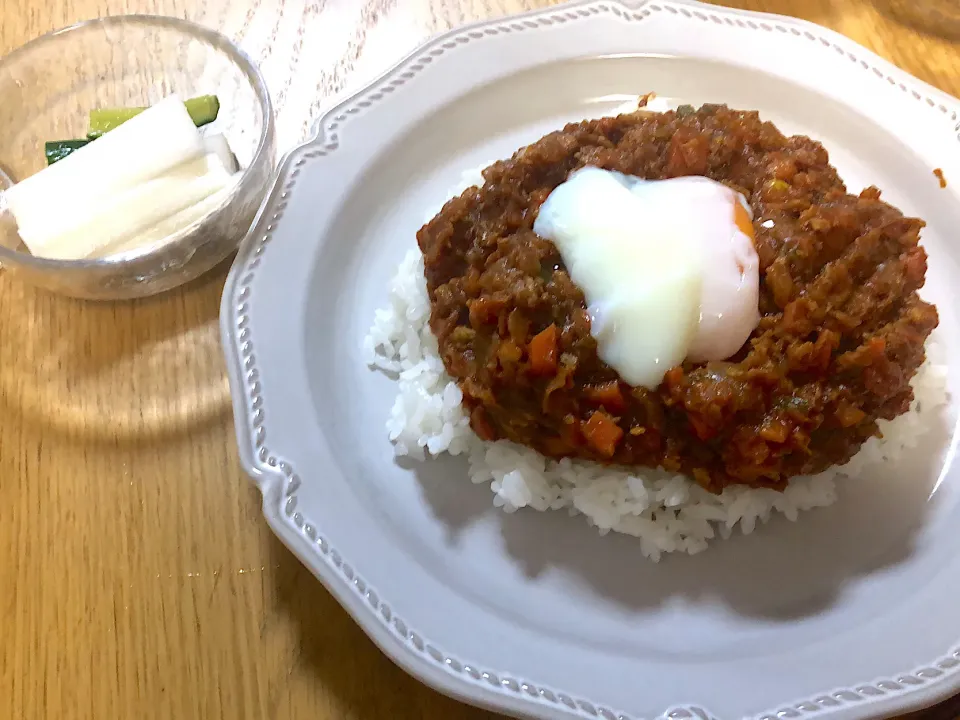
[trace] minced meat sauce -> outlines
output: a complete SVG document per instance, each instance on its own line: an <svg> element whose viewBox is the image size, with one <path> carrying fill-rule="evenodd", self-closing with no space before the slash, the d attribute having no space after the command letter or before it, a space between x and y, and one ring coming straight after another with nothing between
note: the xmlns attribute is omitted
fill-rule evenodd
<svg viewBox="0 0 960 720"><path fill-rule="evenodd" d="M924 224L883 202L876 187L849 195L820 144L804 136L786 137L754 113L707 105L660 114L639 113L569 125L484 170L484 186L467 189L418 232L431 304L431 322L447 371L459 382L473 429L485 440L510 439L554 458L573 457L623 465L656 466L688 474L708 490L718 491L730 483L782 489L790 476L815 473L850 459L866 439L879 434L877 422L908 411L913 395L909 382L924 359L924 341L938 323L937 310L916 295L924 282L927 260L917 238ZM556 247L531 230L541 203L571 172L587 164L650 179L702 174L742 192L752 205L760 274L760 324L745 345L729 361L674 367L655 391L627 385L598 356L582 291L570 280Z"/></svg>

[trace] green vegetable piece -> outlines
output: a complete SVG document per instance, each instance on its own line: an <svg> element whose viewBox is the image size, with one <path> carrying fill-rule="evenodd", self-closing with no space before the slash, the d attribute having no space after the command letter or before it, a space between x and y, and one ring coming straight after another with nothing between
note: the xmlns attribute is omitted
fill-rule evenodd
<svg viewBox="0 0 960 720"><path fill-rule="evenodd" d="M128 120L143 112L147 108L120 108L116 109L95 109L90 112L90 129L88 133L88 138L94 138L106 133L114 129Z"/></svg>
<svg viewBox="0 0 960 720"><path fill-rule="evenodd" d="M217 119L220 108L220 102L216 95L206 95L190 99L185 102L185 105L196 126L199 127L212 123Z"/></svg>
<svg viewBox="0 0 960 720"><path fill-rule="evenodd" d="M87 138L94 139L114 129L130 119L143 112L147 108L140 107L136 108L105 108L90 110L90 127ZM220 108L219 99L214 95L205 95L185 100L184 105L197 128L216 121Z"/></svg>
<svg viewBox="0 0 960 720"><path fill-rule="evenodd" d="M89 139L72 139L70 140L49 141L45 143L45 155L48 166L53 164L66 157L79 148L83 147L91 142Z"/></svg>

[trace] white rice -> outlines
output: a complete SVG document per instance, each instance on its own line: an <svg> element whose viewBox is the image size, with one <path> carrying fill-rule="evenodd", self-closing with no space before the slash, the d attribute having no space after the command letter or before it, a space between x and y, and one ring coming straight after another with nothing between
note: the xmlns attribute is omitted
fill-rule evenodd
<svg viewBox="0 0 960 720"><path fill-rule="evenodd" d="M389 287L389 306L376 311L372 327L363 344L367 363L396 377L398 394L386 426L397 455L422 460L445 453L467 456L469 478L475 483L490 483L494 505L509 513L526 507L541 511L567 509L573 514L581 514L603 534L611 530L639 537L641 554L657 562L662 553L684 551L692 555L706 549L711 539L729 537L737 526L746 535L777 512L794 522L800 512L832 504L836 499L835 481L838 476L859 474L871 464L895 460L906 449L914 447L946 401L947 366L939 363L938 349L932 339L927 346L928 359L913 381L916 398L910 412L883 426L883 439L871 439L847 465L814 476L792 478L784 492L733 486L714 496L684 476L653 469L619 469L588 461L550 460L530 449L505 441L483 442L473 432L461 407L462 392L444 370L436 340L429 328L429 308L421 254L415 248L407 253ZM478 182L476 171L464 175L462 188Z"/></svg>

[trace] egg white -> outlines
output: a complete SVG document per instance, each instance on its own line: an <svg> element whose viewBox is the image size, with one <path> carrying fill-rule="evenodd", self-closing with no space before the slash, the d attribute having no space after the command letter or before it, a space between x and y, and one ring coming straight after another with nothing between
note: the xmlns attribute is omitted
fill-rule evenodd
<svg viewBox="0 0 960 720"><path fill-rule="evenodd" d="M739 203L749 213L743 197L731 189L706 177L684 177L652 181L588 166L576 172L550 194L540 209L533 231L555 243L572 279L584 291L600 358L616 370L628 384L655 389L667 371L688 359L699 362L729 358L742 346L758 323L759 264L752 238L736 224L734 208Z"/></svg>

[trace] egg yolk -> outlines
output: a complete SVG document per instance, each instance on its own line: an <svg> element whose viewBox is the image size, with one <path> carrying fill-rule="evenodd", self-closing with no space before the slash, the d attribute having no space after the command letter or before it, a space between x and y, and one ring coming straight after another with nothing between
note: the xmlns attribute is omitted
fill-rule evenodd
<svg viewBox="0 0 960 720"><path fill-rule="evenodd" d="M734 202L734 218L737 228L751 239L750 240L755 242L755 238L752 220L746 210L740 202Z"/></svg>

